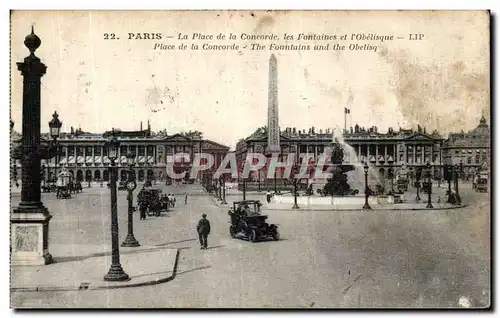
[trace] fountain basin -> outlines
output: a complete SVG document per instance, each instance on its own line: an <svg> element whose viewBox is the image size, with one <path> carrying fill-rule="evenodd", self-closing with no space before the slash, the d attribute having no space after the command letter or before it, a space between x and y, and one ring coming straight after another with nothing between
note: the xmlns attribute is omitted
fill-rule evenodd
<svg viewBox="0 0 500 318"><path fill-rule="evenodd" d="M363 206L365 202L365 197L361 195L355 196L339 196L329 197L309 196L305 196L297 197L297 204L305 206L310 205L317 205L344 206L348 205ZM275 195L270 203L287 204L294 205L294 197L289 195ZM369 205L375 205L380 203L377 197L370 196L368 199Z"/></svg>

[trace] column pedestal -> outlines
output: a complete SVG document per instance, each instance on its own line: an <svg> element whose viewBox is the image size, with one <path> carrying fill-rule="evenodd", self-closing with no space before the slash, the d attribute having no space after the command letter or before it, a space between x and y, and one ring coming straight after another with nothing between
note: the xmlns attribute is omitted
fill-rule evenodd
<svg viewBox="0 0 500 318"><path fill-rule="evenodd" d="M20 207L16 208L12 214L10 219L11 227L11 266L22 265L45 265L52 262L52 257L48 250L48 244L49 222L52 217L43 205L37 208L27 209Z"/></svg>

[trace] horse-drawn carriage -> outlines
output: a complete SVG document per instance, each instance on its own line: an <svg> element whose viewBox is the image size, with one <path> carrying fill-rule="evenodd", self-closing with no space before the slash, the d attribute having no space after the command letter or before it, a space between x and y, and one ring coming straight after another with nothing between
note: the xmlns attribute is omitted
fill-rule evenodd
<svg viewBox="0 0 500 318"><path fill-rule="evenodd" d="M56 188L56 198L66 199L71 198L71 192L73 184L73 174L68 171L64 169L61 172L57 177Z"/></svg>
<svg viewBox="0 0 500 318"><path fill-rule="evenodd" d="M147 208L146 212L148 216L160 216L162 211L168 212L170 202L167 195L162 193L162 189L149 189L143 188L138 195L138 206L144 206Z"/></svg>
<svg viewBox="0 0 500 318"><path fill-rule="evenodd" d="M83 189L82 185L80 181L75 182L71 183L70 187L72 191L72 192L77 193L82 192L83 190Z"/></svg>
<svg viewBox="0 0 500 318"><path fill-rule="evenodd" d="M229 231L232 238L242 238L250 240L252 242L256 242L263 239L271 238L278 241L280 237L277 225L273 224L268 224L266 221L269 216L260 214L260 207L262 204L257 200L248 200L244 201L234 202L232 207L228 213L230 217L230 224Z"/></svg>
<svg viewBox="0 0 500 318"><path fill-rule="evenodd" d="M487 192L488 190L488 185L489 173L486 171L481 171L477 176L475 182L475 191L478 192Z"/></svg>
<svg viewBox="0 0 500 318"><path fill-rule="evenodd" d="M57 187L56 183L52 182L48 182L41 186L41 188L42 192L46 193L55 192L57 191Z"/></svg>

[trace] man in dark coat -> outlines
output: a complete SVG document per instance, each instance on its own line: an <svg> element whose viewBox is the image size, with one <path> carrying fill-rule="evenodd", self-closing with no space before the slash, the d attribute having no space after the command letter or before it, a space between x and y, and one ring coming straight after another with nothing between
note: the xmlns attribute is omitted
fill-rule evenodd
<svg viewBox="0 0 500 318"><path fill-rule="evenodd" d="M207 240L208 236L210 233L210 222L206 219L207 215L203 213L202 218L198 223L197 227L197 231L199 235L200 245L201 245L201 249L207 249Z"/></svg>
<svg viewBox="0 0 500 318"><path fill-rule="evenodd" d="M147 208L148 202L147 204L144 188L144 186L138 194L137 200L138 202L140 214L140 220L145 220L146 218L146 214Z"/></svg>

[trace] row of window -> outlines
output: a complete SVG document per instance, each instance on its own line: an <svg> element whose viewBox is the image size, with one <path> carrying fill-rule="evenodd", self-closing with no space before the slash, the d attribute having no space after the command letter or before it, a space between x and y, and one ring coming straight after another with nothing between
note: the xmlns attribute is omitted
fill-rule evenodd
<svg viewBox="0 0 500 318"><path fill-rule="evenodd" d="M466 164L473 164L473 160L474 158L475 160L474 164L481 164L485 162L488 162L488 158L487 154L483 154L481 155L477 154L473 157L474 156L467 156L466 162L468 163Z"/></svg>
<svg viewBox="0 0 500 318"><path fill-rule="evenodd" d="M63 146L59 148L59 156L65 156L67 151L68 156L90 156L94 153L94 156L106 156L107 154L106 148L102 146ZM135 156L154 156L154 146L121 146L120 149L121 155L126 155L129 151Z"/></svg>

